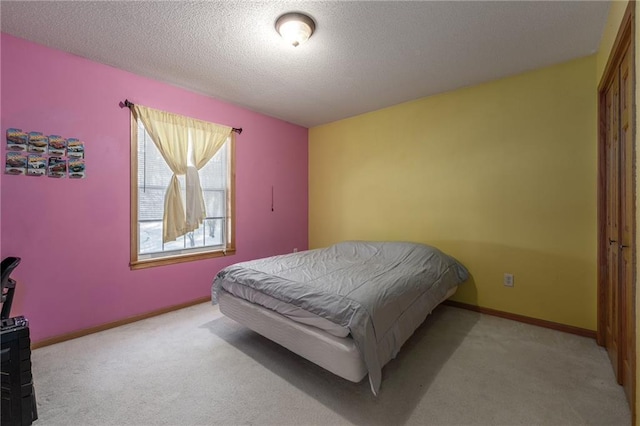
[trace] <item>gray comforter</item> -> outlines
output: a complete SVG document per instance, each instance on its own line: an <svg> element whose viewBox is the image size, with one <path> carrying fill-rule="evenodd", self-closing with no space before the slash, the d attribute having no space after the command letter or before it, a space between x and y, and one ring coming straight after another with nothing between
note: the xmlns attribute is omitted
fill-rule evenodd
<svg viewBox="0 0 640 426"><path fill-rule="evenodd" d="M381 381L381 368L387 360L396 355L404 341L398 341L392 336L395 323L417 300L427 300L425 317L450 289L465 281L468 277L468 271L459 262L435 248L421 244L398 242L364 242L354 241L335 244L331 247L235 264L220 271L214 280L212 290L212 300L217 303L217 293L225 286L225 282L243 285L323 317L348 329L364 359L373 393L377 394ZM379 346L384 341L385 349L381 352L390 352L388 357L382 356Z"/></svg>

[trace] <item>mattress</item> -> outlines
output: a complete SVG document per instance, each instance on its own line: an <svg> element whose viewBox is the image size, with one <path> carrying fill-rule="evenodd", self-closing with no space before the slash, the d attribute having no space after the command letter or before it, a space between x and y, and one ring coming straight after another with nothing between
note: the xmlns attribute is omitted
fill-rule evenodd
<svg viewBox="0 0 640 426"><path fill-rule="evenodd" d="M263 306L257 305L232 295L225 290L221 290L218 296L218 301L221 312L228 317L329 371L345 379L356 383L361 381L367 374L367 369L361 355L352 338L348 337L337 337L319 328L297 322ZM418 302L399 321L404 343L422 322L428 313L420 312L422 305ZM454 287L441 299L440 303L453 295L458 287ZM390 357L386 357L383 365L396 356L397 352Z"/></svg>

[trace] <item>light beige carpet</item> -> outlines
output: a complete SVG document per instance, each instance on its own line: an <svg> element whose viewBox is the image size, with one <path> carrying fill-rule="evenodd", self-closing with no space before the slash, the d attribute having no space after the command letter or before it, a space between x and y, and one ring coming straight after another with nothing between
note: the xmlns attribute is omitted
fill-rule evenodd
<svg viewBox="0 0 640 426"><path fill-rule="evenodd" d="M367 379L356 385L333 375L223 316L209 303L193 307L34 351L32 356L34 380L40 418L34 425L313 425L355 424L365 425L630 425L630 415L622 389L616 384L605 352L593 340L449 307L439 307L405 345L399 355L384 368L381 392L378 398L371 396Z"/></svg>

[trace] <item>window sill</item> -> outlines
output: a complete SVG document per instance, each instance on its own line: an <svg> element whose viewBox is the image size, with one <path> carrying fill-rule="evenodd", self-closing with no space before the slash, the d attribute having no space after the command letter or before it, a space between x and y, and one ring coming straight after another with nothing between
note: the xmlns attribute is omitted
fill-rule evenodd
<svg viewBox="0 0 640 426"><path fill-rule="evenodd" d="M236 250L235 248L229 248L224 251L220 250L201 253L170 256L160 258L144 260L130 261L130 269L135 270L168 265L179 263L195 261L204 259L229 256L235 254Z"/></svg>

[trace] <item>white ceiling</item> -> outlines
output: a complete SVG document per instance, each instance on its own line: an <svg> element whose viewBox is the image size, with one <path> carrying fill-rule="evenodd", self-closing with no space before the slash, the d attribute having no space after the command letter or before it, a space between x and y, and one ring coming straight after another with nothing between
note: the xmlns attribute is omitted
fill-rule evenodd
<svg viewBox="0 0 640 426"><path fill-rule="evenodd" d="M608 12L609 2L573 1L432 2L422 1L327 1L305 2L274 1L148 2L132 1L63 2L1 1L1 31L116 67L183 87L307 127L318 125L418 98L515 74L591 54L597 50ZM274 24L279 15L289 11L304 11L317 22L316 32L308 42L296 48L285 44L275 31Z"/></svg>

